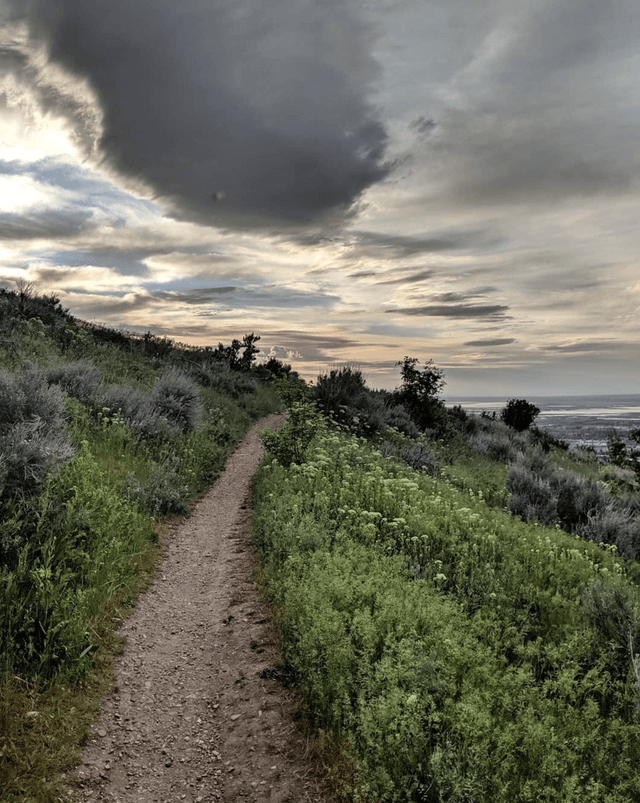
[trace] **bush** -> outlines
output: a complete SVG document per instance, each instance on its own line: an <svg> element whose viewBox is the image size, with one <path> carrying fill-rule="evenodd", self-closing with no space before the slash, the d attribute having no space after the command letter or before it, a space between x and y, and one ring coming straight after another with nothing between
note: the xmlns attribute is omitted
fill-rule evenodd
<svg viewBox="0 0 640 803"><path fill-rule="evenodd" d="M604 649L614 656L613 664L618 668L620 680L626 680L632 663L633 651L640 648L640 608L637 595L633 593L629 587L621 582L604 582L594 579L582 592L582 601L587 619L595 632L595 640L599 647Z"/></svg>
<svg viewBox="0 0 640 803"><path fill-rule="evenodd" d="M288 406L288 413L286 421L280 429L274 432L267 429L260 431L259 435L265 450L279 461L282 466L289 467L292 463L299 464L303 462L310 444L322 425L322 418L312 403L300 400L290 402Z"/></svg>
<svg viewBox="0 0 640 803"><path fill-rule="evenodd" d="M74 449L67 443L63 432L49 431L38 420L15 424L6 435L0 438L0 497L29 496L35 492L47 474L74 455Z"/></svg>
<svg viewBox="0 0 640 803"><path fill-rule="evenodd" d="M46 475L72 456L73 450L66 441L64 426L64 406L62 392L58 386L49 387L42 372L29 362L25 362L18 376L14 377L4 370L0 374L0 497L8 498L32 495Z"/></svg>
<svg viewBox="0 0 640 803"><path fill-rule="evenodd" d="M470 436L467 441L467 446L474 451L491 456L494 459L500 462L511 462L515 461L520 451L514 444L508 433L500 432L486 432L481 434Z"/></svg>
<svg viewBox="0 0 640 803"><path fill-rule="evenodd" d="M36 420L40 422L44 432L60 431L64 424L64 408L62 392L58 387L49 387L43 372L29 361L24 361L18 376L14 377L6 371L0 371L0 434L5 433L15 424Z"/></svg>
<svg viewBox="0 0 640 803"><path fill-rule="evenodd" d="M329 373L318 376L316 384L311 391L311 396L316 402L319 410L326 416L340 423L349 424L350 409L354 410L359 407L360 403L367 394L367 389L361 370L347 366L335 369L331 369Z"/></svg>
<svg viewBox="0 0 640 803"><path fill-rule="evenodd" d="M500 417L503 422L520 432L529 428L540 413L540 409L536 406L523 399L510 399L500 413Z"/></svg>
<svg viewBox="0 0 640 803"><path fill-rule="evenodd" d="M595 542L614 545L619 553L626 558L636 560L640 554L640 519L629 510L622 509L615 501L611 500L592 515L588 515L586 521L576 527L576 533L581 537Z"/></svg>
<svg viewBox="0 0 640 803"><path fill-rule="evenodd" d="M66 363L50 369L47 373L47 380L49 384L59 385L64 392L86 405L93 403L96 399L101 377L100 371L88 359L84 358L79 360Z"/></svg>
<svg viewBox="0 0 640 803"><path fill-rule="evenodd" d="M108 413L111 418L119 416L133 434L145 438L156 437L165 434L169 431L168 420L155 412L148 396L138 390L126 385L110 385L103 389L100 395L100 404L104 412Z"/></svg>
<svg viewBox="0 0 640 803"><path fill-rule="evenodd" d="M168 369L157 381L150 397L151 408L157 416L165 418L174 432L185 434L194 429L203 411L196 384L185 374L175 369Z"/></svg>
<svg viewBox="0 0 640 803"><path fill-rule="evenodd" d="M125 480L127 496L138 503L141 509L155 516L160 515L187 515L189 511L190 488L177 469L177 461L170 461L163 464L154 464L148 480L142 485L133 474L129 474Z"/></svg>
<svg viewBox="0 0 640 803"><path fill-rule="evenodd" d="M430 475L435 475L439 467L436 459L423 441L404 440L400 443L396 443L390 440L385 440L379 448L380 453L384 456L405 464L414 470L419 471L423 471Z"/></svg>
<svg viewBox="0 0 640 803"><path fill-rule="evenodd" d="M532 442L540 447L545 453L549 453L552 447L566 451L569 449L569 444L565 441L554 436L546 430L542 430L537 427L531 426L529 430Z"/></svg>
<svg viewBox="0 0 640 803"><path fill-rule="evenodd" d="M418 427L414 422L406 408L401 404L386 408L385 421L386 425L397 430L410 438L418 438L420 431Z"/></svg>
<svg viewBox="0 0 640 803"><path fill-rule="evenodd" d="M607 506L608 500L606 493L598 483L579 476L572 472L564 472L553 475L552 485L557 496L557 516L562 528L570 532L575 532L580 525L584 525L591 519L598 516Z"/></svg>
<svg viewBox="0 0 640 803"><path fill-rule="evenodd" d="M255 393L257 389L257 385L254 379L246 373L232 370L227 362L216 360L201 363L197 366L194 372L197 381L205 387L209 387L234 399L238 399L242 396Z"/></svg>
<svg viewBox="0 0 640 803"><path fill-rule="evenodd" d="M524 456L520 456L511 466L507 478L507 490L510 494L509 501L509 511L526 521L536 520L542 523L550 524L555 522L557 514L557 497L552 488L549 479L534 472L528 465Z"/></svg>

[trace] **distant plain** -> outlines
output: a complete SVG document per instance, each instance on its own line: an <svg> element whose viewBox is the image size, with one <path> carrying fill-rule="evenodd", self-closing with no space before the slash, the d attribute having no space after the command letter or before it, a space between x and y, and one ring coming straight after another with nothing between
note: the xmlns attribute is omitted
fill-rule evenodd
<svg viewBox="0 0 640 803"><path fill-rule="evenodd" d="M629 430L640 427L640 394L610 395L603 395L527 397L527 401L534 403L540 408L541 412L535 422L538 427L549 431L552 435L565 441L572 447L583 446L591 446L600 454L606 452L607 435L613 428L623 437ZM483 411L499 413L508 399L501 397L460 397L447 399L447 405L459 405L469 412L479 413Z"/></svg>

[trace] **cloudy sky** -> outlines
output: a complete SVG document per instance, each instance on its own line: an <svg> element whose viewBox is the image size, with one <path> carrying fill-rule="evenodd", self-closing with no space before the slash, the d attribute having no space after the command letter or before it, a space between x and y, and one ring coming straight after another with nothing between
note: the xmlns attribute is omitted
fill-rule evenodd
<svg viewBox="0 0 640 803"><path fill-rule="evenodd" d="M0 287L30 281L42 292L54 292L76 317L134 331L152 331L184 342L216 345L252 331L260 334L263 353L285 359L310 380L336 363L359 364L372 388L398 385L397 361L405 355L434 360L448 379L444 396L637 392L640 354L640 16L635 0L182 0L0 0Z"/></svg>

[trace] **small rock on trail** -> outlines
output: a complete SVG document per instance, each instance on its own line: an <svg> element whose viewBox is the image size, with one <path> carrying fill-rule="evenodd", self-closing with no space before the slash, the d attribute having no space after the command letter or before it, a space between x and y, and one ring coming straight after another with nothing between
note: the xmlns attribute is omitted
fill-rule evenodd
<svg viewBox="0 0 640 803"><path fill-rule="evenodd" d="M278 413L254 425L227 462L225 471L194 509L190 518L174 528L168 538L162 568L120 631L126 640L125 652L116 661L115 689L103 700L100 720L94 725L77 772L77 788L70 791L70 800L106 803L207 803L247 801L330 803L331 795L304 737L292 720L297 706L295 693L284 689L278 681L260 673L279 662L276 631L267 606L253 580L258 558L250 544L252 513L249 500L249 484L262 453L257 428L277 428L285 418Z"/></svg>

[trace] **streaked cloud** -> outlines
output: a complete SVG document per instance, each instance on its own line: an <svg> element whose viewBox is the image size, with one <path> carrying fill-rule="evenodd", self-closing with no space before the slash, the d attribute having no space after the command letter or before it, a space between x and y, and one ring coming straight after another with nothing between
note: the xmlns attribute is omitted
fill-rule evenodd
<svg viewBox="0 0 640 803"><path fill-rule="evenodd" d="M495 338L491 339L470 341L466 341L463 345L477 347L496 347L508 345L516 342L516 338Z"/></svg>
<svg viewBox="0 0 640 803"><path fill-rule="evenodd" d="M499 305L450 304L452 305L429 305L417 307L399 308L386 310L387 313L394 313L411 316L429 316L455 318L463 319L466 318L489 318L494 319L498 317L504 317L504 313L510 308L507 306Z"/></svg>

